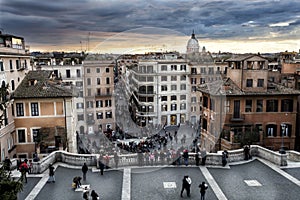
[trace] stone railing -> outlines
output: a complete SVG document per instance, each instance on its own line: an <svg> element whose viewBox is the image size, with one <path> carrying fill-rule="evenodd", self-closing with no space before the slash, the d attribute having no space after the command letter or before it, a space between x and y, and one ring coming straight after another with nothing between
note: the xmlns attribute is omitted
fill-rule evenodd
<svg viewBox="0 0 300 200"><path fill-rule="evenodd" d="M278 152L273 151L262 147L258 145L251 145L251 150L250 150L252 155L255 156L262 158L271 162L277 165L283 166L287 166L287 154L282 154Z"/></svg>
<svg viewBox="0 0 300 200"><path fill-rule="evenodd" d="M300 162L300 153L295 151L289 151L285 152L287 153L287 158L292 161L299 162Z"/></svg>
<svg viewBox="0 0 300 200"><path fill-rule="evenodd" d="M55 151L50 154L46 157L37 162L33 162L32 173L41 173L48 169L49 165L56 162L60 162L71 165L76 166L81 166L85 163L89 166L94 166L99 167L99 154L79 154L71 153L64 151ZM285 166L287 165L287 154L281 154L262 147L257 145L251 145L250 152L252 156L256 156L268 160L276 165ZM151 164L151 162L146 162L145 158L139 159L138 153L134 153L128 154L119 155L118 167L129 166L136 166L140 165ZM217 153L207 153L207 157L206 162L207 165L222 165L222 151L218 151ZM228 162L235 162L244 160L244 153L243 149L234 150L228 151ZM172 164L174 160L170 160L170 163L167 163L167 159L161 160L159 157L158 161L153 163L155 165L159 165ZM195 165L195 153L189 153L189 165ZM108 167L114 167L115 165L113 155L109 155L109 162ZM300 155L296 153L288 154L291 156L298 155L297 159L300 159ZM183 161L180 162L183 164Z"/></svg>

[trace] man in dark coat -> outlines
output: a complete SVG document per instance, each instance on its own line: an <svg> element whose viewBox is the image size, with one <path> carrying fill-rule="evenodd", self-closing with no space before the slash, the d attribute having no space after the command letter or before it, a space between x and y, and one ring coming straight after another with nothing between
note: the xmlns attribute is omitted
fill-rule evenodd
<svg viewBox="0 0 300 200"><path fill-rule="evenodd" d="M185 175L182 182L181 197L183 197L182 194L183 196L183 191L186 190L188 198L189 196L190 198L190 190L191 184L192 182L190 177L186 175L186 177Z"/></svg>
<svg viewBox="0 0 300 200"><path fill-rule="evenodd" d="M88 167L85 162L83 166L82 166L83 180L84 181L86 181L86 176L88 169Z"/></svg>
<svg viewBox="0 0 300 200"><path fill-rule="evenodd" d="M200 190L201 198L201 200L204 200L205 199L205 195L206 191L208 188L207 184L203 181L199 186Z"/></svg>

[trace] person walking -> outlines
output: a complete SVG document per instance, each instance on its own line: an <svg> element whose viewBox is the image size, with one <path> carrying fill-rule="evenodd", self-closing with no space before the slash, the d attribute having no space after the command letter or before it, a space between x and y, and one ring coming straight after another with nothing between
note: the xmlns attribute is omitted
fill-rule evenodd
<svg viewBox="0 0 300 200"><path fill-rule="evenodd" d="M90 195L92 198L92 200L98 200L99 199L99 195L94 191L96 190L92 190L91 193L91 195Z"/></svg>
<svg viewBox="0 0 300 200"><path fill-rule="evenodd" d="M21 173L21 178L22 182L24 179L26 184L27 182L27 178L26 174L28 171L28 163L27 165L28 160L26 158L22 164L21 162L19 169Z"/></svg>
<svg viewBox="0 0 300 200"><path fill-rule="evenodd" d="M205 200L205 195L207 188L208 190L208 186L204 181L199 185L201 198L200 200Z"/></svg>
<svg viewBox="0 0 300 200"><path fill-rule="evenodd" d="M86 175L88 171L88 167L85 162L82 167L83 179L83 181L86 181Z"/></svg>
<svg viewBox="0 0 300 200"><path fill-rule="evenodd" d="M189 156L188 151L186 148L183 152L184 163L187 167L188 166L188 162Z"/></svg>
<svg viewBox="0 0 300 200"><path fill-rule="evenodd" d="M181 197L183 197L183 191L186 190L187 196L190 197L190 189L192 181L190 177L188 175L184 176L184 177L182 181Z"/></svg>
<svg viewBox="0 0 300 200"><path fill-rule="evenodd" d="M117 152L115 150L114 155L115 168L118 168L119 158L119 156Z"/></svg>
<svg viewBox="0 0 300 200"><path fill-rule="evenodd" d="M207 155L206 150L204 147L201 151L201 165L204 166L206 162L206 157Z"/></svg>
<svg viewBox="0 0 300 200"><path fill-rule="evenodd" d="M49 167L49 177L47 183L51 183L51 182L55 183L54 168L52 164L50 164Z"/></svg>
<svg viewBox="0 0 300 200"><path fill-rule="evenodd" d="M88 187L85 187L83 191L83 198L84 200L88 200L89 198L89 191Z"/></svg>

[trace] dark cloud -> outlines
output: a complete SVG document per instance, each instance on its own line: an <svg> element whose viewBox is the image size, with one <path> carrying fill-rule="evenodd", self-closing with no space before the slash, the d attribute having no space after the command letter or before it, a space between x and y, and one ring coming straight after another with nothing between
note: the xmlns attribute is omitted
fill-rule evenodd
<svg viewBox="0 0 300 200"><path fill-rule="evenodd" d="M250 1L242 0L238 1L228 0L221 1L207 0L168 0L164 1L152 0L148 1L136 0L123 1L89 0L63 0L57 1L15 0L1 1L0 16L0 27L9 33L24 36L28 42L42 43L71 42L72 40L80 40L85 37L88 32L114 32L116 33L146 26L150 26L170 29L181 32L189 36L193 29L199 37L215 39L226 38L243 38L256 37L266 35L272 32L276 32L278 38L287 37L297 37L297 34L293 35L293 33L299 33L300 7L300 2L296 0L254 0ZM289 26L280 27L280 22L287 22L290 21ZM273 24L279 24L278 26L269 26Z"/></svg>

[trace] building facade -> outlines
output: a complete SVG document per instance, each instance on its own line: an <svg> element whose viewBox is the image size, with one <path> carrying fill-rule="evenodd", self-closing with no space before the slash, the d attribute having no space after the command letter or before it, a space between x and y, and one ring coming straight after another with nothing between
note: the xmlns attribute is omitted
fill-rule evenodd
<svg viewBox="0 0 300 200"><path fill-rule="evenodd" d="M80 117L78 114L78 119L85 122L85 126L80 126L80 133L88 134L101 133L111 129L115 129L115 109L114 88L114 73L115 63L114 59L108 60L103 60L89 59L84 61L83 68L84 74L83 78L84 94L84 113Z"/></svg>
<svg viewBox="0 0 300 200"><path fill-rule="evenodd" d="M200 85L198 89L203 93L203 100L202 143L208 149L215 151L221 149L231 149L238 148L242 145L247 144L256 143L274 150L279 150L280 148L295 149L296 122L297 112L297 99L300 92L269 81L268 68L268 61L262 57L257 55L246 55L233 57L227 60L228 64L228 78L216 83L206 84Z"/></svg>
<svg viewBox="0 0 300 200"><path fill-rule="evenodd" d="M2 34L0 31L0 79L1 87L8 85L9 94L4 97L8 99L7 107L0 114L3 114L2 123L0 126L0 160L4 160L6 156L11 158L16 156L16 142L13 136L15 132L15 127L13 115L13 111L12 107L13 103L11 96L14 92L23 79L30 68L30 55L28 51L25 47L25 42L24 38L17 36L6 34Z"/></svg>
<svg viewBox="0 0 300 200"><path fill-rule="evenodd" d="M14 93L14 111L15 131L13 135L14 139L16 142L16 154L18 158L33 158L36 152L38 153L49 153L53 150L61 148L71 152L77 152L75 122L73 117L75 112L74 105L73 90L69 87L59 84L61 83L51 71L38 70L36 71L30 71L23 80Z"/></svg>

